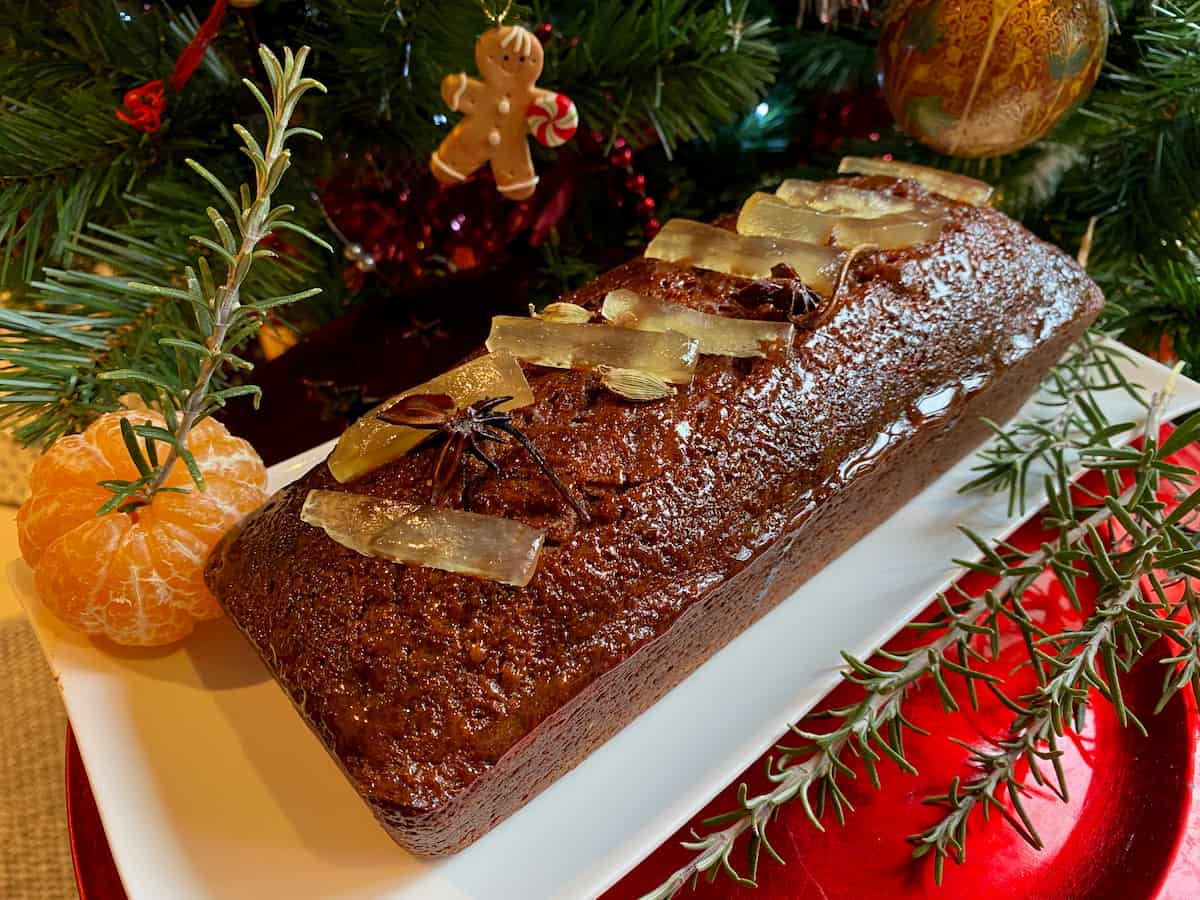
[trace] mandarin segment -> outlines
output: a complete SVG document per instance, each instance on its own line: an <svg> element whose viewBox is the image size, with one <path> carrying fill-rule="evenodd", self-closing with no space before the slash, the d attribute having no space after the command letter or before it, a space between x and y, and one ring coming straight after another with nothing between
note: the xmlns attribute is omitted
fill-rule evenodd
<svg viewBox="0 0 1200 900"><path fill-rule="evenodd" d="M115 514L92 518L70 530L51 543L34 568L35 587L41 600L63 620L89 633L102 632L100 608L103 604L103 586L113 557L132 524L131 517Z"/></svg>
<svg viewBox="0 0 1200 900"><path fill-rule="evenodd" d="M89 634L105 636L119 644L149 646L175 642L191 632L195 622L220 616L220 608L203 581L204 564L213 546L230 527L266 500L266 468L248 442L230 435L223 425L210 418L196 425L187 442L205 479L206 491L197 491L182 463L175 466L166 484L185 488L187 493L161 492L132 512L114 512L98 517L96 512L112 495L98 481L137 478L137 472L122 438L120 420L163 427L162 417L153 412L105 414L82 434L62 438L37 462L31 475L31 496L18 512L18 533L23 557L34 569L35 586L44 603L65 622Z"/></svg>
<svg viewBox="0 0 1200 900"><path fill-rule="evenodd" d="M35 461L30 474L31 486L45 485L64 486L68 484L88 486L95 486L98 473L103 473L102 478L112 477L112 471L105 456L82 434L74 434L58 439L51 451L41 456Z"/></svg>
<svg viewBox="0 0 1200 900"><path fill-rule="evenodd" d="M232 436L213 420L207 419L200 426L212 423L223 432L217 435L193 435L188 444L199 467L207 475L218 475L230 480L253 486L260 490L266 490L267 476L260 458L249 442Z"/></svg>
<svg viewBox="0 0 1200 900"><path fill-rule="evenodd" d="M172 595L169 582L175 580L175 573L188 565L175 553L159 558L160 548L147 521L140 521L127 532L116 551L101 591L104 602L99 605L103 632L120 644L158 644L178 640L191 632L195 621L189 611L191 596L177 597ZM202 559L191 567L198 570L203 564Z"/></svg>
<svg viewBox="0 0 1200 900"><path fill-rule="evenodd" d="M79 525L95 517L96 511L112 496L108 491L93 483L92 485L70 485L61 489L46 488L33 494L17 513L18 536L22 557L31 565L35 564L49 545L59 537Z"/></svg>
<svg viewBox="0 0 1200 900"><path fill-rule="evenodd" d="M152 507L153 513L160 520L187 528L199 536L209 538L210 546L228 530L229 526L261 505L266 496L265 488L253 483L237 481L206 473L206 491L202 493L193 492L186 494L167 493L156 496Z"/></svg>
<svg viewBox="0 0 1200 900"><path fill-rule="evenodd" d="M166 588L172 603L198 621L220 617L220 607L204 583L204 564L215 541L207 540L184 527L160 521L156 527L145 529L155 571Z"/></svg>

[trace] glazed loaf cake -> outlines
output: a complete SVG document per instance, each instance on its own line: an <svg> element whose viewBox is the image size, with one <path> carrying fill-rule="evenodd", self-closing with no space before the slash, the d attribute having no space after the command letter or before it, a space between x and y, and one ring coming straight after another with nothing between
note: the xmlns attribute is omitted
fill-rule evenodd
<svg viewBox="0 0 1200 900"><path fill-rule="evenodd" d="M536 401L513 417L592 513L585 526L517 447L500 448L501 477L474 463L453 503L543 528L548 538L534 579L523 588L366 557L340 545L299 518L308 491L319 487L424 503L436 447L427 446L342 486L323 463L270 501L217 549L207 568L210 587L395 841L418 854L445 854L470 843L580 761L726 643L985 438L980 416L1001 420L1013 414L1055 360L1101 310L1102 294L1073 261L996 211L930 197L913 183L874 178L843 182L932 203L945 214L939 239L911 249L861 253L854 261L836 312L797 329L792 347L761 360L702 356L693 382L665 401L636 405L604 391L593 373L525 366ZM642 258L611 271L566 299L594 310L617 287L728 317L765 318L774 314L750 280Z"/></svg>

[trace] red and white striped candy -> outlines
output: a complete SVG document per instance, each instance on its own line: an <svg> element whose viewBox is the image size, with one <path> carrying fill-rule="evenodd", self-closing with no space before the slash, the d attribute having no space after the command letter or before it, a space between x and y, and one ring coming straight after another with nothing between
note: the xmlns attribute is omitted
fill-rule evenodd
<svg viewBox="0 0 1200 900"><path fill-rule="evenodd" d="M547 147L556 147L562 145L574 135L578 127L578 115L575 105L564 93L542 94L529 105L526 111L526 120L528 128L538 142Z"/></svg>

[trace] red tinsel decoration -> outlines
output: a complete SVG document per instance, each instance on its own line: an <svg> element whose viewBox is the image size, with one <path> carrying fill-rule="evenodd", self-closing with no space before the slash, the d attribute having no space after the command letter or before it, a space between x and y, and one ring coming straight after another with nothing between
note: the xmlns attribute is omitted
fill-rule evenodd
<svg viewBox="0 0 1200 900"><path fill-rule="evenodd" d="M348 288L358 291L371 271L396 290L413 286L433 272L459 272L496 264L517 239L530 246L540 246L569 213L576 195L585 180L609 173L609 194L614 205L624 205L626 192L640 217L645 238L652 239L660 229L655 198L648 195L645 177L633 170L634 152L624 139L617 139L606 155L607 135L595 131L580 135L578 152L559 153L552 167L543 174L537 190L531 199L516 204L500 195L485 170L449 191L437 183L423 166L389 165L371 152L358 161L345 157L338 173L322 185L321 202L327 216L346 239L344 277Z"/></svg>
<svg viewBox="0 0 1200 900"><path fill-rule="evenodd" d="M227 0L215 0L207 16L191 40L178 57L170 79L172 89L177 93L181 92L199 64L212 41L217 35L227 7Z"/></svg>
<svg viewBox="0 0 1200 900"><path fill-rule="evenodd" d="M345 274L347 286L354 290L361 286L367 272L372 271L397 290L414 285L432 272L464 271L495 264L518 237L533 247L542 243L568 212L581 178L596 166L576 153L562 153L552 168L543 174L534 197L516 204L499 194L486 171L447 191L423 167L412 165L385 165L370 152L361 160L345 159L340 171L322 186L321 201L328 217L345 237L348 264Z"/></svg>

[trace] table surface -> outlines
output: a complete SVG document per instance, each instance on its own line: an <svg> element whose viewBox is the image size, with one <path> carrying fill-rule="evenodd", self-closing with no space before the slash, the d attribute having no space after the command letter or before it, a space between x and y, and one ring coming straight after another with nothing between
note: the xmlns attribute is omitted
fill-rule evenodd
<svg viewBox="0 0 1200 900"><path fill-rule="evenodd" d="M15 521L15 507L0 506L0 558L8 560L20 556ZM2 579L0 585L0 621L16 618L23 618L24 614L15 594L7 579Z"/></svg>
<svg viewBox="0 0 1200 900"><path fill-rule="evenodd" d="M65 718L56 687L40 649L7 578L0 585L0 699L0 735L4 735L4 747L0 754L0 836L0 896L18 898L32 897L65 898L74 896L75 886L71 864L62 773ZM0 504L0 552L10 559L18 553L14 507Z"/></svg>

